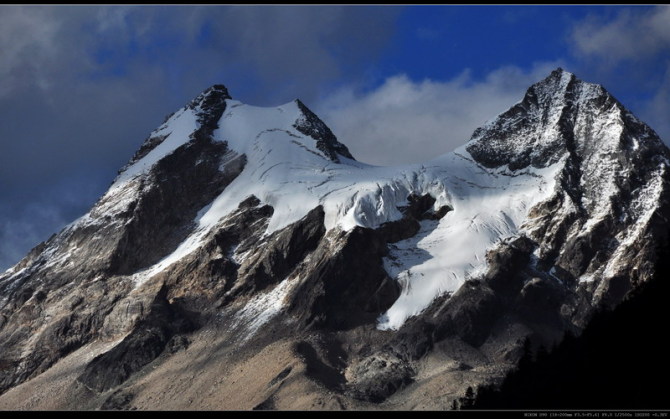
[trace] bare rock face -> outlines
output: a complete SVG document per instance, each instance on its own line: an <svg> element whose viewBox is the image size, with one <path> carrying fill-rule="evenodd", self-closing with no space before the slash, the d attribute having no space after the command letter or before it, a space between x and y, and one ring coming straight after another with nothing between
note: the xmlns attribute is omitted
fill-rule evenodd
<svg viewBox="0 0 670 419"><path fill-rule="evenodd" d="M447 205L440 207L437 211L433 211L433 207L435 203L435 198L428 194L420 196L415 194L411 194L407 197L408 205L399 208L404 215L400 220L387 222L381 225L377 230L378 232L386 242L393 243L413 237L419 232L421 220L438 220L444 217L450 211L454 209Z"/></svg>
<svg viewBox="0 0 670 419"><path fill-rule="evenodd" d="M241 265L232 257L236 248L238 253L244 253L259 247L260 237L273 213L272 206L260 205L260 201L252 195L240 203L236 211L212 233L208 241L182 264L176 265L165 272L164 277L169 290L169 299L179 301L181 305L190 310L200 313L211 313L232 299L229 295L241 294L245 287L239 284L253 284L253 280L244 280L244 275L240 275Z"/></svg>
<svg viewBox="0 0 670 419"><path fill-rule="evenodd" d="M205 136L211 135L212 131L218 127L218 121L226 108L225 100L231 98L225 86L221 85L214 85L203 92L186 106L189 109L198 109L197 115L198 121L201 125L200 133ZM144 142L127 165L122 168L119 173L123 172L129 167L143 158L164 141L168 135L163 135L151 134ZM174 114L174 113L167 116L164 122L165 124Z"/></svg>
<svg viewBox="0 0 670 419"><path fill-rule="evenodd" d="M305 326L338 330L350 328L374 321L398 296L398 287L388 276L382 266L382 258L386 250L385 243L373 229L355 228L351 232L338 234L325 240L322 245L314 251L309 264L301 267L306 271L306 275L291 296L288 305L288 311L295 314Z"/></svg>
<svg viewBox="0 0 670 419"><path fill-rule="evenodd" d="M197 212L219 194L236 176L244 166L244 159L234 162L238 165L229 172L219 172L220 161L227 152L226 144L195 140L193 144L187 144L162 160L153 168L150 178L145 180L146 190L143 190L132 211L131 217L112 257L110 271L117 274L130 274L153 264L173 251L184 239L190 231L191 224ZM209 180L203 184L203 179Z"/></svg>
<svg viewBox="0 0 670 419"><path fill-rule="evenodd" d="M339 162L338 154L353 160L354 159L348 149L344 144L340 143L330 129L320 119L299 100L295 100L304 117L294 123L295 128L302 133L313 138L317 143L317 148L327 156L331 160L335 162Z"/></svg>
<svg viewBox="0 0 670 419"><path fill-rule="evenodd" d="M89 388L101 392L116 387L122 383L132 374L154 359L163 352L169 342L174 342L170 339L177 334L192 331L193 325L187 316L166 300L167 288L163 286L149 308L149 312L119 344L109 351L93 359L86 367L78 380Z"/></svg>
<svg viewBox="0 0 670 419"><path fill-rule="evenodd" d="M362 360L350 368L350 373L351 379L349 380L350 390L349 390L353 397L374 402L381 402L394 393L413 381L411 377L415 374L410 364L390 353L378 353Z"/></svg>
<svg viewBox="0 0 670 419"><path fill-rule="evenodd" d="M295 267L298 263L304 260L307 255L315 249L326 231L323 223L324 213L322 207L317 207L308 213L304 218L270 237L263 248L259 252L255 252L240 268L239 279L228 294L231 298L243 292L250 293L262 290L286 277Z"/></svg>
<svg viewBox="0 0 670 419"><path fill-rule="evenodd" d="M357 163L328 127L300 101L268 111L260 121L258 108L242 110L221 84L206 90L150 135L108 191L86 215L32 250L20 263L0 276L0 408L91 409L446 409L470 387L497 381L520 360L526 339L536 346L556 343L566 331L579 333L597 309L614 306L655 274L657 243L668 240L670 154L657 135L599 86L585 83L559 68L546 79L532 86L522 101L476 132L462 152L461 173L437 167L401 168L398 174ZM495 187L458 177L463 173L485 173L489 182L547 176L548 193L524 210L524 218L515 225L500 207L501 224L485 225L474 214L463 234L488 233L497 238L457 288L436 290L429 305L412 313L397 329L380 330L377 323L397 304L411 305L406 295L424 291L421 280L410 283L390 274L389 260L405 257L410 269L435 255L420 247L441 226L451 226L467 204L453 189L469 188L483 196ZM451 279L457 274L438 266L439 274ZM254 188L249 179L257 179L264 188ZM550 180L543 169L555 169Z"/></svg>

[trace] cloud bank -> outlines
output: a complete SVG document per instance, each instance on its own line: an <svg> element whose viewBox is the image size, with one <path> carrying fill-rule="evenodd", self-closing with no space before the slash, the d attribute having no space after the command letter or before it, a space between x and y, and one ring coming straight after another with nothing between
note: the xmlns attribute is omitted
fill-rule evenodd
<svg viewBox="0 0 670 419"><path fill-rule="evenodd" d="M319 113L342 142L346 144L352 153L358 160L377 165L395 165L427 161L466 143L475 129L521 100L528 87L546 76L562 63L537 63L529 72L514 66L507 66L491 72L481 81L474 81L467 69L454 79L443 81L428 80L414 81L402 74L387 78L382 85L371 91L362 93L351 87L342 88L319 105Z"/></svg>

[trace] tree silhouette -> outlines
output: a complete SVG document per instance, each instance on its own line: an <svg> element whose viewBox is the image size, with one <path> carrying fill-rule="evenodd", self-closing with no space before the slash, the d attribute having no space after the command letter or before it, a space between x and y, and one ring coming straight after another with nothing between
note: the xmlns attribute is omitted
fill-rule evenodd
<svg viewBox="0 0 670 419"><path fill-rule="evenodd" d="M460 398L460 403L461 409L469 409L473 407L475 400L475 395L472 386L469 386L466 391L464 397Z"/></svg>

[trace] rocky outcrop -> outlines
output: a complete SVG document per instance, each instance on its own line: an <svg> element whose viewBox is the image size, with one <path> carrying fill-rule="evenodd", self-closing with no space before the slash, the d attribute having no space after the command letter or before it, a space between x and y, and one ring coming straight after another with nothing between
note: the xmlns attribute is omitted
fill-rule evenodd
<svg viewBox="0 0 670 419"><path fill-rule="evenodd" d="M408 205L399 208L404 216L401 219L384 223L377 229L383 240L389 243L393 243L410 238L416 235L420 228L420 221L425 220L438 220L444 217L450 211L454 209L447 205L443 205L437 211L433 211L433 207L436 201L434 197L429 194L425 194L420 196L412 193L407 198Z"/></svg>
<svg viewBox="0 0 670 419"><path fill-rule="evenodd" d="M227 295L231 298L241 293L251 293L259 291L282 280L317 247L325 232L323 208L319 206L311 211L307 215L297 222L269 237L258 251L251 254L240 267L238 275L239 279L234 285Z"/></svg>
<svg viewBox="0 0 670 419"><path fill-rule="evenodd" d="M381 402L413 381L412 377L415 373L411 364L391 353L385 352L380 352L366 358L356 363L349 368L349 373L350 379L348 383L348 393L353 397L375 403Z"/></svg>
<svg viewBox="0 0 670 419"><path fill-rule="evenodd" d="M309 262L299 267L300 272L305 273L288 302L288 312L296 315L305 326L338 330L351 328L363 324L374 322L378 316L394 302L399 292L397 284L390 278L383 268L382 257L387 251L385 243L374 230L356 227L350 232L332 232L312 254Z"/></svg>
<svg viewBox="0 0 670 419"><path fill-rule="evenodd" d="M221 85L214 85L203 92L187 105L187 109L197 110L197 117L201 127L199 131L200 136L206 137L212 134L213 130L218 127L218 122L226 108L225 99L231 99L225 86ZM128 163L118 172L121 173L129 167L143 158L165 140L169 134L165 135L156 134L154 133L146 139ZM156 131L160 132L162 127L166 127L175 113L166 116L164 123Z"/></svg>
<svg viewBox="0 0 670 419"><path fill-rule="evenodd" d="M142 181L138 198L132 205L132 211L123 233L112 255L110 271L116 274L130 274L153 264L173 251L193 229L192 223L198 211L217 196L244 168L245 160L243 156L234 157L226 166L228 170L220 171L219 167L224 159L230 158L226 144L206 139L185 144L157 163Z"/></svg>
<svg viewBox="0 0 670 419"><path fill-rule="evenodd" d="M129 376L138 371L161 354L172 337L177 334L192 331L193 325L188 316L179 309L178 305L171 304L166 300L167 288L163 286L148 309L149 312L120 343L110 350L96 357L88 364L78 380L90 389L101 392L114 388L125 381Z"/></svg>
<svg viewBox="0 0 670 419"><path fill-rule="evenodd" d="M250 196L239 204L238 208L214 231L201 247L182 263L167 269L163 276L169 289L169 299L178 299L183 306L200 313L211 313L234 298L226 296L237 283L241 267L234 254L244 254L258 248L261 242L261 237L273 212L272 206L260 205L260 201L254 196Z"/></svg>
<svg viewBox="0 0 670 419"><path fill-rule="evenodd" d="M354 160L354 158L344 144L340 143L327 125L322 121L308 108L299 100L295 101L303 115L296 122L294 126L298 131L312 138L316 141L316 145L319 150L324 153L327 158L337 163L340 161L338 155Z"/></svg>
<svg viewBox="0 0 670 419"><path fill-rule="evenodd" d="M43 285L26 301L20 304L16 301L3 309L3 313L14 313L6 315L6 322L0 330L1 348L0 388L1 392L45 371L59 360L98 336L98 331L102 329L107 317L121 297L128 290L125 284L116 277L106 282L85 280L76 287L65 287L50 289L48 283ZM24 293L30 290L29 286L23 289Z"/></svg>

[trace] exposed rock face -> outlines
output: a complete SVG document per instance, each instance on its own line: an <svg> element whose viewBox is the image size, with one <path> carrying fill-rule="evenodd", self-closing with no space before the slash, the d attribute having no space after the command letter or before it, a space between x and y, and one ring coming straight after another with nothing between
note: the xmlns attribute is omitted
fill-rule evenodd
<svg viewBox="0 0 670 419"><path fill-rule="evenodd" d="M109 351L94 358L86 367L78 380L89 388L101 392L115 387L124 382L130 375L139 370L158 356L166 347L171 338L176 334L192 331L193 327L187 316L182 313L166 300L167 288L163 286L149 308L149 312L121 342Z"/></svg>
<svg viewBox="0 0 670 419"><path fill-rule="evenodd" d="M185 307L200 313L210 313L232 299L234 295L254 290L254 276L255 270L250 268L250 264L244 264L243 268L232 256L236 247L238 253L245 253L255 249L262 249L260 237L273 213L272 206L260 205L260 201L253 195L240 203L235 212L211 234L205 245L192 254L183 264L175 265L163 274L169 289L169 299L177 300ZM239 271L252 272L248 279Z"/></svg>
<svg viewBox="0 0 670 419"><path fill-rule="evenodd" d="M305 275L297 286L288 303L288 313L295 313L303 324L314 327L338 330L347 329L372 322L395 301L399 292L398 287L388 276L382 266L381 258L385 252L385 243L373 229L355 228L350 232L329 236L311 257L310 263L299 268L304 269Z"/></svg>
<svg viewBox="0 0 670 419"><path fill-rule="evenodd" d="M132 214L124 233L112 255L110 271L120 274L130 274L153 264L173 251L191 231L192 221L199 210L217 196L235 177L244 168L244 158L238 157L227 171L219 171L219 164L226 157L227 151L225 144L205 140L193 142L181 147L158 163L140 186L140 198L132 204ZM203 179L209 179L208 183L203 183Z"/></svg>
<svg viewBox="0 0 670 419"><path fill-rule="evenodd" d="M399 220L387 222L383 224L379 227L378 231L386 242L393 243L413 237L420 231L420 221L425 220L438 220L445 216L449 211L454 210L450 206L446 205L440 207L437 211L433 211L433 207L435 203L435 198L428 194L421 196L411 194L407 197L408 205L399 208L404 216Z"/></svg>
<svg viewBox="0 0 670 419"><path fill-rule="evenodd" d="M381 402L391 395L411 382L411 378L415 373L410 364L390 353L379 353L364 359L353 366L350 373L351 377L350 382L351 392L354 397L364 400L368 400L372 402Z"/></svg>
<svg viewBox="0 0 670 419"><path fill-rule="evenodd" d="M206 132L204 136L211 135L212 131L218 127L218 122L226 108L225 100L231 98L225 86L221 85L214 85L203 92L186 106L189 109L196 110L197 119L201 126L201 130ZM166 139L168 135L159 135L152 133L145 141L138 150L127 165L122 168L119 172L123 171L146 156L151 151L159 145ZM167 117L163 125L164 126L169 122L174 113Z"/></svg>
<svg viewBox="0 0 670 419"><path fill-rule="evenodd" d="M317 143L317 148L325 154L330 159L335 162L339 162L338 154L353 160L354 158L351 154L346 146L338 141L330 129L310 110L299 100L295 100L303 115L293 126L302 133L314 139Z"/></svg>
<svg viewBox="0 0 670 419"><path fill-rule="evenodd" d="M355 162L348 150L313 112L299 101L273 109L252 108L231 99L225 86L214 85L173 115L147 139L110 188L89 213L32 250L20 263L0 276L0 408L123 409L285 409L410 408L447 409L468 387L497 380L519 360L526 337L536 345L554 343L567 331L579 333L599 307L616 305L634 288L654 275L656 242L667 240L669 152L654 132L628 112L600 86L584 83L560 68L530 88L522 101L474 133L469 144L428 167L378 168ZM397 312L410 313L397 327L381 328L382 320ZM452 262L460 258L470 262L463 276ZM513 197L508 208L495 208L506 193ZM61 396L49 400L45 388ZM485 252L473 248L487 242Z"/></svg>
<svg viewBox="0 0 670 419"><path fill-rule="evenodd" d="M306 215L303 219L268 238L265 245L256 252L249 256L240 268L239 273L240 280L235 284L229 293L230 297L242 292L251 293L262 290L280 281L293 271L298 263L304 260L307 255L315 249L325 232L323 221L324 213L322 207L317 207Z"/></svg>

